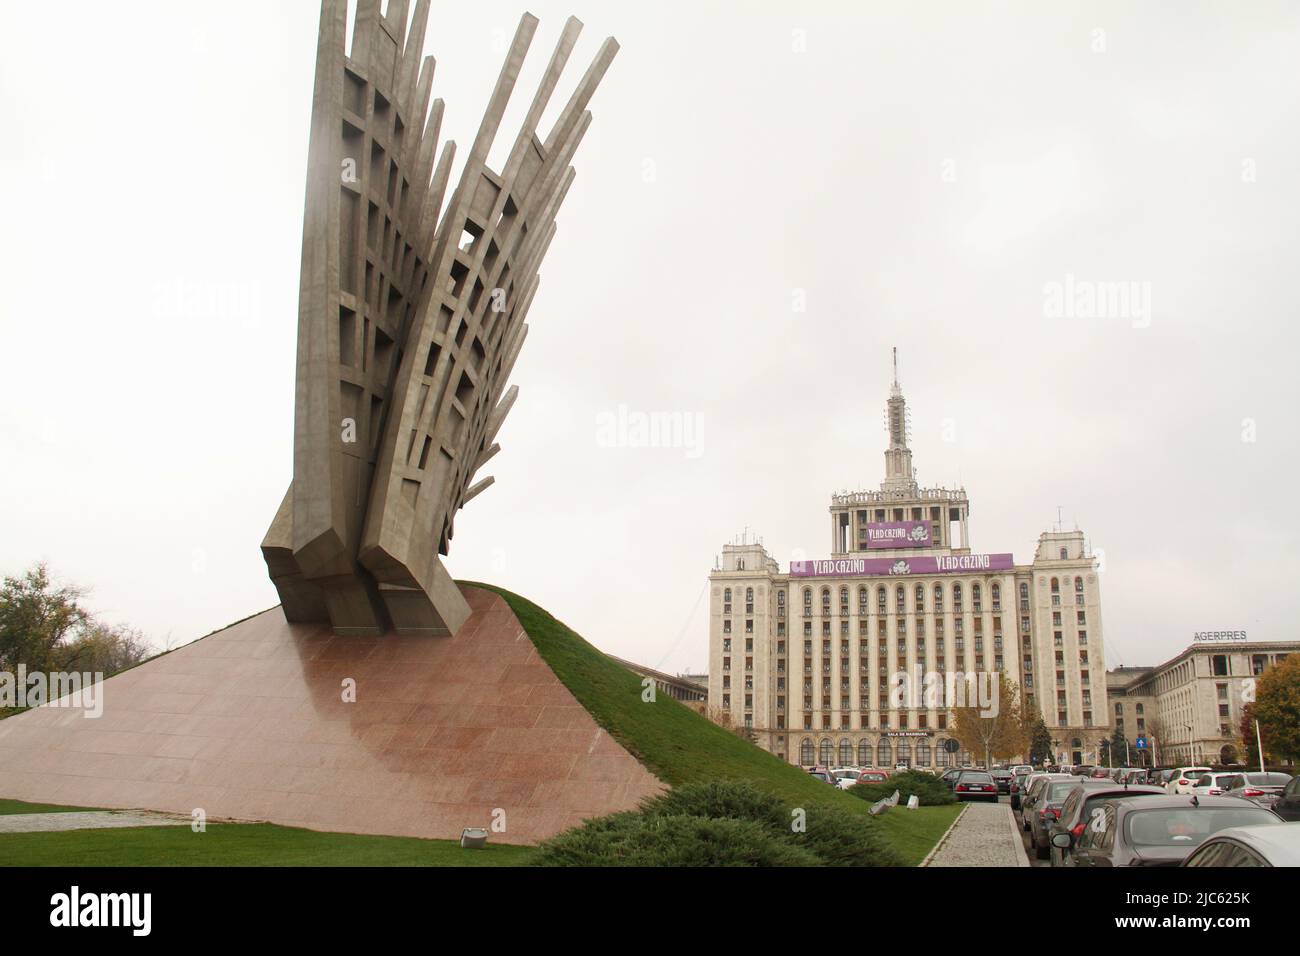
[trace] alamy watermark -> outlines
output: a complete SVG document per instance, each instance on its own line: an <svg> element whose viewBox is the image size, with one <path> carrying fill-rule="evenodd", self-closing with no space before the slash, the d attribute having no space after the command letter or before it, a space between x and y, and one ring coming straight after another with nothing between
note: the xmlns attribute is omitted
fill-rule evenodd
<svg viewBox="0 0 1300 956"><path fill-rule="evenodd" d="M1045 318L1117 319L1130 321L1133 328L1148 328L1151 323L1151 283L1147 281L1103 281L1080 279L1068 273L1062 281L1049 281L1043 286Z"/></svg>
<svg viewBox="0 0 1300 956"><path fill-rule="evenodd" d="M613 412L606 411L596 414L596 443L599 448L649 448L682 449L687 459L697 459L703 455L703 416L697 412L643 411L630 409L626 404L620 404Z"/></svg>
<svg viewBox="0 0 1300 956"><path fill-rule="evenodd" d="M85 718L99 718L103 712L102 688L104 676L102 672L28 672L25 664L19 664L16 672L0 671L0 708L26 708L42 706L83 709Z"/></svg>
<svg viewBox="0 0 1300 956"><path fill-rule="evenodd" d="M917 709L940 710L971 707L978 708L980 718L996 718L1000 712L999 673L994 671L950 672L924 671L918 665L911 672L897 671L890 677L888 703L890 709Z"/></svg>

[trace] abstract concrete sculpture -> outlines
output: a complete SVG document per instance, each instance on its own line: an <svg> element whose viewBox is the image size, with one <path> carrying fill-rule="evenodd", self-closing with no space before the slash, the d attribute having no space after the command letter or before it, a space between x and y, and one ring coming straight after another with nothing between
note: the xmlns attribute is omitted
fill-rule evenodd
<svg viewBox="0 0 1300 956"><path fill-rule="evenodd" d="M289 622L330 622L338 635L370 635L392 628L406 634L454 635L471 611L439 559L448 552L456 512L494 480L474 476L500 448L493 441L518 392L504 387L528 328L523 322L538 285L537 268L555 232L554 218L575 175L569 163L591 120L586 106L619 47L607 38L544 141L536 134L539 122L582 27L576 19L568 20L502 171L494 173L485 162L538 22L530 13L522 17L457 186L439 221L455 146L449 141L434 164L444 103L430 100L435 61L421 57L430 0L417 0L407 36L408 0L390 0L385 14L378 0L358 0L351 52L345 50L347 0L323 0L311 123L299 306L293 479L261 548Z"/></svg>

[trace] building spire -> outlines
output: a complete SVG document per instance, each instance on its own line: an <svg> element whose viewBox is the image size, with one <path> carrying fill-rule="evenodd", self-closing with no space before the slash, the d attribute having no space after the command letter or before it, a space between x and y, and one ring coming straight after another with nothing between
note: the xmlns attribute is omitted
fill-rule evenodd
<svg viewBox="0 0 1300 956"><path fill-rule="evenodd" d="M915 489L916 483L911 460L911 452L908 446L908 428L906 404L898 378L898 367L897 348L892 349L893 361L893 382L887 404L887 420L889 435L889 446L886 452L886 478L881 490L910 492Z"/></svg>

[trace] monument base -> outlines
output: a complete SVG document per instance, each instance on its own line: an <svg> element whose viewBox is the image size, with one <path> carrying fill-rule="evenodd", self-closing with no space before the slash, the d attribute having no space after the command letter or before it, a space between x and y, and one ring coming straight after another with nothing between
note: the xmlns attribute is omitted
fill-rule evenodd
<svg viewBox="0 0 1300 956"><path fill-rule="evenodd" d="M471 614L453 637L437 640L411 636L337 637L327 624L288 624L279 606L106 680L101 718L87 718L81 710L45 706L0 721L0 795L20 800L91 807L154 809L188 814L201 809L209 820L263 821L330 831L455 839L467 827L486 827L495 843L533 844L589 818L631 808L665 786L599 726L543 660L506 602L489 591L461 588Z"/></svg>

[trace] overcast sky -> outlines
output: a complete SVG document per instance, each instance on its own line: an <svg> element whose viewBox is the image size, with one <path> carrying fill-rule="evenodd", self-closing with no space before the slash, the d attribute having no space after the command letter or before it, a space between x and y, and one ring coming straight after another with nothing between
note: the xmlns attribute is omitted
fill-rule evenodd
<svg viewBox="0 0 1300 956"><path fill-rule="evenodd" d="M587 25L557 99L562 101L606 34L623 46L597 96L513 380L522 390L489 469L498 483L460 514L448 566L456 577L497 582L542 604L604 650L676 672L706 664L706 577L721 546L748 527L780 561L828 554L831 491L879 486L892 346L898 346L920 480L968 489L973 548L1031 558L1036 537L1061 515L1106 553L1102 583L1107 665L1162 662L1201 629L1245 629L1254 640L1295 639L1300 600L1296 507L1300 184L1300 8L1290 3L598 3L531 3L542 23L500 140L508 142L569 12ZM42 558L64 579L91 586L94 611L142 629L156 645L183 643L277 602L257 547L290 480L298 277L317 2L61 2L57 18L43 4L0 1L0 117L5 213L0 245L0 573L16 574ZM434 93L448 102L443 134L469 146L522 5L436 2L426 48L439 59ZM643 448L616 426L620 410L677 413L691 428L677 448ZM1095 283L1124 283L1132 298L1089 311Z"/></svg>

